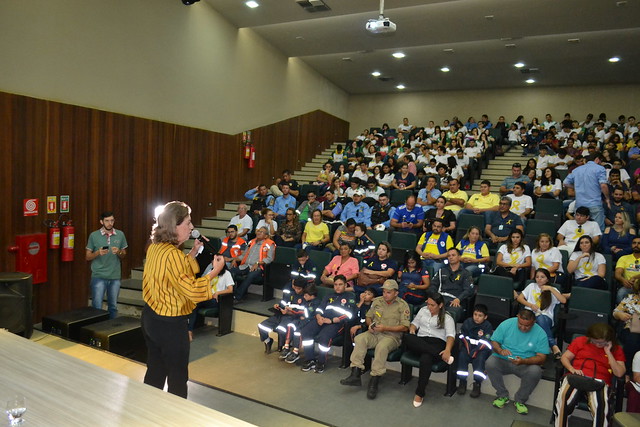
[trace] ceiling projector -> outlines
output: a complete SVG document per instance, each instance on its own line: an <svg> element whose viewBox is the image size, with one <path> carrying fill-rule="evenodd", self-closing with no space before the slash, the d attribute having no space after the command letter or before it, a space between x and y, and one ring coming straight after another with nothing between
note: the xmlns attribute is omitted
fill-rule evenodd
<svg viewBox="0 0 640 427"><path fill-rule="evenodd" d="M381 16L379 19L370 19L366 24L366 30L374 34L379 34L392 33L396 31L396 24L390 21L389 18L385 18Z"/></svg>

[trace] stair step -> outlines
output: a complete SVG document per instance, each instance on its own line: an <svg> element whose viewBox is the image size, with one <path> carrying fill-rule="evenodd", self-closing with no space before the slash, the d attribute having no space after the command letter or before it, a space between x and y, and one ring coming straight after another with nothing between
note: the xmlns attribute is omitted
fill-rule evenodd
<svg viewBox="0 0 640 427"><path fill-rule="evenodd" d="M140 278L135 278L125 279L121 281L121 290L128 289L128 290L141 291L142 289L142 270L140 270ZM134 270L132 270L132 274Z"/></svg>
<svg viewBox="0 0 640 427"><path fill-rule="evenodd" d="M216 216L221 219L226 219L227 221L234 217L236 214L237 216L237 211L235 210L220 209L216 211Z"/></svg>
<svg viewBox="0 0 640 427"><path fill-rule="evenodd" d="M228 219L216 218L203 218L201 223L203 227L219 229L226 229L227 225L228 225L229 221Z"/></svg>
<svg viewBox="0 0 640 427"><path fill-rule="evenodd" d="M139 280L141 281L143 277L143 271L144 267L138 267L131 270L131 279L134 280Z"/></svg>

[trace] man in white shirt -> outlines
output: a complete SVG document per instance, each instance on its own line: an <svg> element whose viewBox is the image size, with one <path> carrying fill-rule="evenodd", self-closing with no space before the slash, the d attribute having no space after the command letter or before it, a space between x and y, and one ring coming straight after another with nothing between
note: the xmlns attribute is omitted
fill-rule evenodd
<svg viewBox="0 0 640 427"><path fill-rule="evenodd" d="M371 175L368 171L368 164L366 161L362 161L359 165L359 169L358 169L354 171L351 178L357 178L362 182L364 183L368 181L368 179Z"/></svg>
<svg viewBox="0 0 640 427"><path fill-rule="evenodd" d="M568 170L568 168L574 161L573 157L569 156L565 148L561 148L557 150L557 153L550 161L551 164L549 166L553 167L557 170Z"/></svg>
<svg viewBox="0 0 640 427"><path fill-rule="evenodd" d="M589 220L590 211L588 207L581 206L576 209L574 220L568 220L564 222L558 231L557 238L558 242L558 249L567 251L569 253L573 252L578 241L583 235L589 235L592 239L594 245L597 245L602 234L598 223Z"/></svg>
<svg viewBox="0 0 640 427"><path fill-rule="evenodd" d="M237 215L231 218L228 225L236 225L238 232L237 237L243 237L250 233L253 227L253 221L251 217L247 213L248 209L246 204L239 204L237 211Z"/></svg>
<svg viewBox="0 0 640 427"><path fill-rule="evenodd" d="M551 114L546 114L546 118L545 122L543 122L544 129L547 130L548 130L553 126L557 128L557 124L553 119Z"/></svg>
<svg viewBox="0 0 640 427"><path fill-rule="evenodd" d="M633 134L639 131L638 124L637 124L635 116L629 116L627 120L627 122L624 127L624 132L625 140L628 140L632 138Z"/></svg>
<svg viewBox="0 0 640 427"><path fill-rule="evenodd" d="M534 206L532 198L529 196L524 194L526 185L524 182L517 182L513 187L513 193L507 195L512 201L510 209L511 212L517 215L519 215L524 224L527 218L527 217L532 211Z"/></svg>
<svg viewBox="0 0 640 427"><path fill-rule="evenodd" d="M539 150L539 155L536 160L537 160L537 176L541 176L543 170L549 166L552 162L553 158L552 156L548 155L548 147L545 145L540 145Z"/></svg>
<svg viewBox="0 0 640 427"><path fill-rule="evenodd" d="M396 130L400 135L400 133L407 134L407 137L411 130L415 129L415 126L409 124L409 121L407 117L403 118L403 123L397 126Z"/></svg>

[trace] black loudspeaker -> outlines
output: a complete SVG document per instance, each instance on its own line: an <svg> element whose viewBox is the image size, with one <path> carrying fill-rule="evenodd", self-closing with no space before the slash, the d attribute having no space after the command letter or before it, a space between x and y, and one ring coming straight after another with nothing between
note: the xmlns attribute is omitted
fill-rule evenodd
<svg viewBox="0 0 640 427"><path fill-rule="evenodd" d="M109 315L107 311L90 307L85 307L71 311L43 317L42 324L43 331L49 333L78 341L80 340L80 329L84 326L94 323L103 321L108 319Z"/></svg>
<svg viewBox="0 0 640 427"><path fill-rule="evenodd" d="M0 274L0 328L7 328L10 332L22 335L27 338L31 337L33 330L32 307L32 275L27 273L15 272L4 272Z"/></svg>
<svg viewBox="0 0 640 427"><path fill-rule="evenodd" d="M147 351L142 331L140 318L122 316L82 327L80 331L80 342L96 347L101 348L115 354L117 354L146 364Z"/></svg>

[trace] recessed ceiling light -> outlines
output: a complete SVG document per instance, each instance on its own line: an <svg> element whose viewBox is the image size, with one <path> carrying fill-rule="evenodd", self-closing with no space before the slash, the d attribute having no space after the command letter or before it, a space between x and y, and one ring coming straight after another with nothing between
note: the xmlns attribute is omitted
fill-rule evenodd
<svg viewBox="0 0 640 427"><path fill-rule="evenodd" d="M520 68L524 67L525 64L522 62L519 62L513 65L515 66L513 67Z"/></svg>
<svg viewBox="0 0 640 427"><path fill-rule="evenodd" d="M375 77L378 77L382 74L378 71L375 71L370 74Z"/></svg>
<svg viewBox="0 0 640 427"><path fill-rule="evenodd" d="M402 84L400 84L395 87L400 90L406 89L404 88L406 87Z"/></svg>
<svg viewBox="0 0 640 427"><path fill-rule="evenodd" d="M440 71L445 72L445 73L450 71L450 69L449 68L445 66L444 68L443 66L440 70Z"/></svg>
<svg viewBox="0 0 640 427"><path fill-rule="evenodd" d="M251 0L247 1L244 4L250 8L257 8L259 5L259 3L255 1Z"/></svg>
<svg viewBox="0 0 640 427"><path fill-rule="evenodd" d="M483 17L487 20L492 20L494 19L494 15L486 15Z"/></svg>
<svg viewBox="0 0 640 427"><path fill-rule="evenodd" d="M515 48L516 46L516 44L511 43L509 44L505 44L505 47L508 48Z"/></svg>
<svg viewBox="0 0 640 427"><path fill-rule="evenodd" d="M405 57L406 55L402 52L396 52L391 55L395 58L400 59L401 59Z"/></svg>
<svg viewBox="0 0 640 427"><path fill-rule="evenodd" d="M612 57L607 60L612 63L615 63L620 61L620 58L616 56Z"/></svg>
<svg viewBox="0 0 640 427"><path fill-rule="evenodd" d="M535 80L530 78L529 80L528 78L525 82L528 84L532 84L536 82Z"/></svg>
<svg viewBox="0 0 640 427"><path fill-rule="evenodd" d="M568 42L571 43L580 43L580 38L571 38L567 39Z"/></svg>
<svg viewBox="0 0 640 427"><path fill-rule="evenodd" d="M447 49L443 49L443 52L446 53L454 53L454 49L450 48L445 48Z"/></svg>

